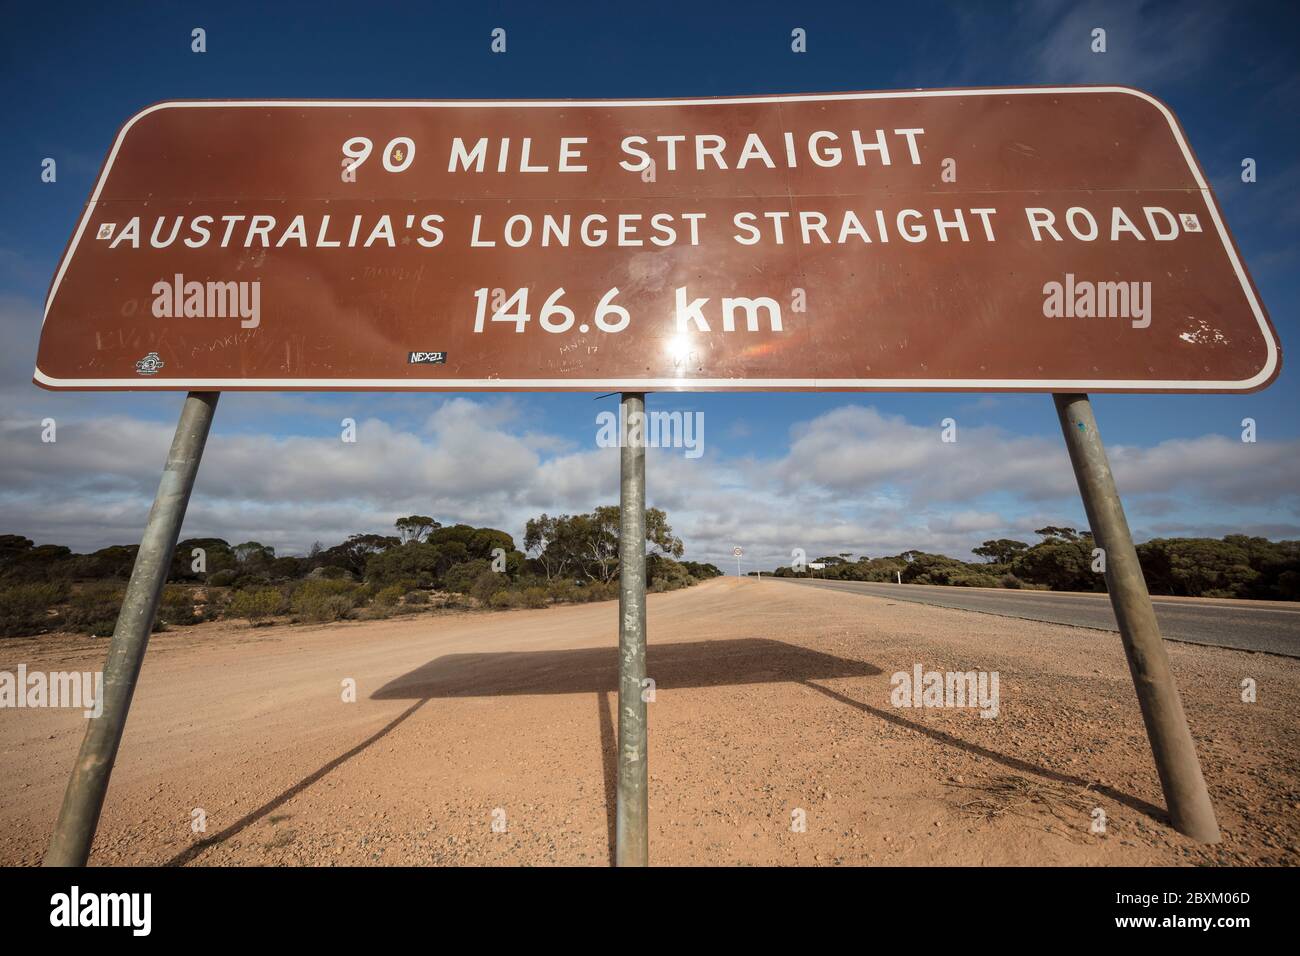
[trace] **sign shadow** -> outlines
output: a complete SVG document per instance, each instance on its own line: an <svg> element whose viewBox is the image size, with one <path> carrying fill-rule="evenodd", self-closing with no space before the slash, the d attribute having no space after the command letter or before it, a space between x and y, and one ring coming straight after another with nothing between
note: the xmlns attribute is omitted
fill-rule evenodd
<svg viewBox="0 0 1300 956"><path fill-rule="evenodd" d="M508 651L443 655L387 683L370 696L374 700L419 700L453 698L617 692L618 647L604 647L541 651ZM771 639L751 638L648 645L646 673L658 689L673 689L816 680L876 675L882 672L872 664L846 659Z"/></svg>
<svg viewBox="0 0 1300 956"><path fill-rule="evenodd" d="M614 863L617 792L617 741L615 712L618 670L618 650L613 646L571 650L473 653L444 655L384 685L370 697L376 700L414 700L421 703L434 698L460 698L542 694L595 694L599 727L610 863ZM879 675L880 669L869 663L847 659L771 639L746 638L647 645L647 673L657 689L697 688L783 682L808 683L813 680Z"/></svg>

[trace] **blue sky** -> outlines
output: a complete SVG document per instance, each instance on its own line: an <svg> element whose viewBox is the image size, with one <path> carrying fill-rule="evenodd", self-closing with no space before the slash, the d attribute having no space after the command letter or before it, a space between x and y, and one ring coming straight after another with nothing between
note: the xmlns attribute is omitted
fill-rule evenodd
<svg viewBox="0 0 1300 956"><path fill-rule="evenodd" d="M1174 108L1209 176L1287 352L1297 328L1300 204L1300 19L1294 3L747 3L728 4L257 4L7 5L0 43L5 144L0 160L0 529L85 548L138 539L180 396L49 394L28 384L40 321L39 303L118 126L144 104L174 97L466 98L686 96L955 86L1119 82L1149 90ZM984 538L1011 534L1030 539L1037 523L1083 523L1048 396L827 394L651 396L651 407L705 412L707 453L697 462L652 452L650 499L667 507L693 558L721 561L738 542L763 566L788 562L790 549L879 553L915 546L959 554ZM614 404L588 395L285 395L226 395L185 533L257 538L286 552L354 530L376 530L408 510L497 525L517 535L527 514L589 507L617 496L615 455L594 448L594 413ZM1272 388L1250 396L1099 396L1095 408L1138 536L1244 531L1299 538L1297 372L1287 362ZM365 462L338 447L339 419L361 421ZM959 445L936 450L939 421L958 420ZM40 445L38 422L48 415L60 423L58 447ZM492 55L487 42L494 26L507 29L508 54ZM795 26L808 31L808 53L792 54L788 37ZM1258 421L1259 443L1239 442L1241 418ZM190 29L207 30L208 53L190 52ZM1091 54L1088 34L1106 28L1108 52ZM58 161L58 182L40 182L40 160ZM1240 182L1242 158L1257 160L1258 182Z"/></svg>

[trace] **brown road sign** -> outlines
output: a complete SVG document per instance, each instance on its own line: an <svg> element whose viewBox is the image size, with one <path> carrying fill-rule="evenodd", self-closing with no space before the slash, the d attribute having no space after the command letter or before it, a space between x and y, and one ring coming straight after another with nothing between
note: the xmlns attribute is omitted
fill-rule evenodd
<svg viewBox="0 0 1300 956"><path fill-rule="evenodd" d="M1277 377L1281 352L1267 315L1178 122L1157 99L1123 86L952 90L639 101L212 101L160 103L130 118L117 137L50 288L34 380L49 389L546 389L550 390L773 389L1111 391L1251 391Z"/></svg>

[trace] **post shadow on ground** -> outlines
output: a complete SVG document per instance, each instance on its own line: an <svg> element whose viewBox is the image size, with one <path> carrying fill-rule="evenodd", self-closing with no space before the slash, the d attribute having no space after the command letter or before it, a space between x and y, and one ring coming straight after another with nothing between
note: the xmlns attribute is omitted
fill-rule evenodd
<svg viewBox="0 0 1300 956"><path fill-rule="evenodd" d="M1059 782L1078 786L1109 797L1117 802L1168 825L1170 821L1167 812L1148 802L1109 786L1088 782L1082 778L1041 767L1019 758L999 753L986 747L968 742L947 732L906 719L896 713L869 705L846 696L832 689L810 682L804 682L807 686L839 702L901 727L923 734L945 745L957 748L1016 770Z"/></svg>
<svg viewBox="0 0 1300 956"><path fill-rule="evenodd" d="M592 693L597 702L610 854L614 851L617 743L612 708L617 690L617 647L564 650L454 654L441 656L387 683L369 697L373 700L410 700L414 703L386 726L217 834L198 841L168 861L167 865L183 865L250 826L389 733L430 700L479 697ZM856 700L814 681L882 674L876 666L769 639L750 638L648 645L647 671L659 689L699 688L768 683L800 683L842 704L962 750L1022 772L1083 787L1091 786L1086 780L1040 767ZM1091 785L1092 789L1163 823L1168 817L1161 808L1111 787Z"/></svg>
<svg viewBox="0 0 1300 956"><path fill-rule="evenodd" d="M163 866L180 866L191 862L209 848L227 840L269 814L336 768L390 733L422 707L428 701L422 700L416 702L378 731L352 748L336 757L275 797L242 817L230 826L211 836L197 841L167 861Z"/></svg>

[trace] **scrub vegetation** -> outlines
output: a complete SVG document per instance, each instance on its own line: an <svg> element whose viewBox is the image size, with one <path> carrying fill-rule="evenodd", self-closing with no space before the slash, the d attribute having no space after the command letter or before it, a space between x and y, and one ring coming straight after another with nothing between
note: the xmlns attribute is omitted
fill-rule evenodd
<svg viewBox="0 0 1300 956"><path fill-rule="evenodd" d="M1094 569L1099 560L1098 547L1090 532L1049 525L1034 532L1042 538L1035 545L1012 539L988 540L972 551L983 561L968 562L940 554L912 551L886 557L853 559L851 552L811 560L805 568L782 567L773 572L776 576L957 586L1097 592L1106 591L1103 573ZM1300 540L1273 541L1260 537L1229 535L1223 538L1155 538L1136 547L1150 593L1158 595L1300 601Z"/></svg>
<svg viewBox="0 0 1300 956"><path fill-rule="evenodd" d="M373 619L447 608L478 609L544 608L552 604L610 600L618 597L618 508L606 505L586 514L537 517L527 523L523 552L507 532L461 524L446 526L429 516L411 515L397 519L394 534L356 534L329 548L317 543L306 556L277 556L273 548L255 541L233 544L216 537L181 540L175 551L168 584L161 599L155 630L219 619L243 620L255 626L284 621L319 623L352 619ZM114 545L86 555L58 545L37 545L21 535L0 535L0 636L29 636L54 631L73 631L107 637L112 632L138 548ZM652 592L679 589L722 574L714 565L681 560L684 549L661 509L647 509L647 589Z"/></svg>

